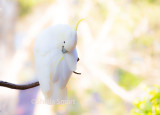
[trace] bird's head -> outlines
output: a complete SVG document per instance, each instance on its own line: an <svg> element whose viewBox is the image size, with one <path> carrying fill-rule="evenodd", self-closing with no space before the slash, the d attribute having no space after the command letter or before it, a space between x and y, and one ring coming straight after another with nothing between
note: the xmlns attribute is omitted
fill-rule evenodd
<svg viewBox="0 0 160 115"><path fill-rule="evenodd" d="M79 23L83 20L85 19L80 19L82 20L79 20L75 27L75 29L74 29L67 25L57 25L55 29L56 29L56 33L55 33L57 37L56 39L58 40L57 47L58 49L62 51L63 55L64 54L68 52L70 52L75 49L77 42L77 30Z"/></svg>
<svg viewBox="0 0 160 115"><path fill-rule="evenodd" d="M79 23L83 20L85 19L80 19L82 20L79 20L75 27L75 29L72 28L67 25L57 25L55 29L56 29L56 33L55 33L57 37L56 39L58 39L57 48L62 51L63 55L64 54L68 52L70 52L75 49L77 42L77 30Z"/></svg>
<svg viewBox="0 0 160 115"><path fill-rule="evenodd" d="M76 31L72 29L72 28L67 25L57 25L56 30L56 34L57 38L56 39L58 40L57 45L56 45L58 49L62 51L63 55L64 54L68 52L70 52L76 47L77 41L77 36Z"/></svg>

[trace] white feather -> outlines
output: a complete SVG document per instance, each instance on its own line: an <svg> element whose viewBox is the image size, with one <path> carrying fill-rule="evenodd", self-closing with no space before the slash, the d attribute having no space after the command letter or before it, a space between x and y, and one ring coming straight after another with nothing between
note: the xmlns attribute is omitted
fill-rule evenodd
<svg viewBox="0 0 160 115"><path fill-rule="evenodd" d="M68 55L66 53L63 58L59 63L56 69L56 72L54 76L55 77L57 78L56 83L54 80L53 85L52 99L67 99L68 95L67 97L67 90L66 86L69 80L73 70L72 70L71 66L75 67L76 66L77 59L77 55L75 55L76 50L75 48L74 53L73 52ZM75 59L76 61L76 62L69 60L70 58L73 59Z"/></svg>
<svg viewBox="0 0 160 115"><path fill-rule="evenodd" d="M78 56L76 48L71 52L67 53L65 56L67 64L68 65L70 70L73 71L77 70L76 69L76 67Z"/></svg>
<svg viewBox="0 0 160 115"><path fill-rule="evenodd" d="M41 89L45 96L45 99L54 99L52 100L59 99L67 99L67 90L66 86L73 71L76 69L77 59L78 58L76 48L74 48L74 50L70 52L63 54L61 49L63 44L62 44L64 39L65 40L69 39L68 44L74 46L65 46L68 47L70 49L75 46L75 44L70 42L74 42L76 43L76 37L75 39L75 41L72 40L74 40L72 37L70 40L70 35L74 36L70 33L72 33L72 31L69 27L65 25L60 25L62 26L52 26L46 29L41 32L40 33L37 38L36 41L34 49L35 61L37 77L39 81Z"/></svg>

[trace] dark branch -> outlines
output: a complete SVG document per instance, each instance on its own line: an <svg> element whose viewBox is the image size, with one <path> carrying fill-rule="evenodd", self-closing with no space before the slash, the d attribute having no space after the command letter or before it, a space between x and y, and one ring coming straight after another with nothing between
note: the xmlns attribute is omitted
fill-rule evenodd
<svg viewBox="0 0 160 115"><path fill-rule="evenodd" d="M77 62L80 60L78 57Z"/></svg>
<svg viewBox="0 0 160 115"><path fill-rule="evenodd" d="M73 72L73 73L80 75L82 74L74 71Z"/></svg>
<svg viewBox="0 0 160 115"><path fill-rule="evenodd" d="M39 86L39 82L36 82L24 85L19 85L7 82L4 81L0 81L0 86L7 87L13 89L25 90L31 88L38 86Z"/></svg>
<svg viewBox="0 0 160 115"><path fill-rule="evenodd" d="M24 90L32 88L39 86L39 82L38 81L33 83L23 85L25 84L22 85L19 85L7 82L3 81L0 81L0 86L9 88L13 89ZM73 73L81 75L82 74L74 71L73 72ZM79 57L77 60L78 63L79 59Z"/></svg>

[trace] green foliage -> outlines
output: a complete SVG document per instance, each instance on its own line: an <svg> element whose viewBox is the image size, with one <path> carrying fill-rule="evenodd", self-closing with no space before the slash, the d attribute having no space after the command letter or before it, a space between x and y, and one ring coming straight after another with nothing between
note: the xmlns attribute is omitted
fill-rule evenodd
<svg viewBox="0 0 160 115"><path fill-rule="evenodd" d="M75 90L71 90L69 91L70 97L72 100L73 98L75 102L74 107L72 106L67 106L67 110L70 110L68 111L69 115L76 115L77 113L81 114L86 111L86 110L87 109L82 107L80 102L79 101L77 97L76 92Z"/></svg>
<svg viewBox="0 0 160 115"><path fill-rule="evenodd" d="M99 13L102 17L103 19L107 19L106 18L108 14L107 8L105 4L106 3L97 3L96 7L97 5L97 13Z"/></svg>
<svg viewBox="0 0 160 115"><path fill-rule="evenodd" d="M140 79L141 78L131 73L121 69L118 71L119 77L119 85L123 87L128 90L133 88L139 84L142 80Z"/></svg>
<svg viewBox="0 0 160 115"><path fill-rule="evenodd" d="M147 95L141 100L138 100L135 102L134 103L135 106L131 112L133 112L130 114L135 115L160 115L160 86L158 86L154 88L153 89L148 91Z"/></svg>
<svg viewBox="0 0 160 115"><path fill-rule="evenodd" d="M19 16L23 16L29 13L30 13L30 12L34 6L40 3L44 2L46 2L44 3L49 2L54 0L18 0L19 6Z"/></svg>
<svg viewBox="0 0 160 115"><path fill-rule="evenodd" d="M153 46L154 39L150 36L144 35L141 36L136 38L135 38L132 43L133 43L134 47L138 48L145 47L145 48L148 47Z"/></svg>
<svg viewBox="0 0 160 115"><path fill-rule="evenodd" d="M159 0L133 0L134 3L138 3L136 2L140 3L140 2L144 4L144 3L153 4L159 4L160 2Z"/></svg>
<svg viewBox="0 0 160 115"><path fill-rule="evenodd" d="M20 16L22 16L30 12L32 8L35 4L36 3L35 0L18 0L19 4L20 11L19 9L20 13L19 11Z"/></svg>

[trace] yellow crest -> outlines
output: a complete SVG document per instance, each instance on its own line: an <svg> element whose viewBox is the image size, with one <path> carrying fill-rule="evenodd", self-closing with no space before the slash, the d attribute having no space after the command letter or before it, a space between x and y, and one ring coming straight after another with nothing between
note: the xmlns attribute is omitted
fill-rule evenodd
<svg viewBox="0 0 160 115"><path fill-rule="evenodd" d="M78 25L79 25L81 21L86 20L82 18L83 19L80 19L77 23L75 27L75 28L77 32Z"/></svg>

